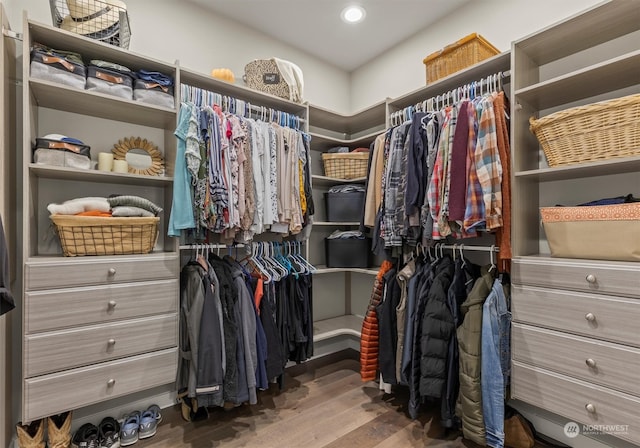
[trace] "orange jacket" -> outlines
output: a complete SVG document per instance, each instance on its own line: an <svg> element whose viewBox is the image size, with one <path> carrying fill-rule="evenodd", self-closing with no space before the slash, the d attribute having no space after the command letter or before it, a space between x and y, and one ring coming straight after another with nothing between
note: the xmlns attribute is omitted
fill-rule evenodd
<svg viewBox="0 0 640 448"><path fill-rule="evenodd" d="M361 378L363 382L375 380L378 367L378 349L379 345L378 332L378 321L376 311L376 307L380 302L382 298L383 286L383 277L388 270L392 268L392 263L385 260L382 264L374 283L372 294L364 319L361 332L360 353Z"/></svg>

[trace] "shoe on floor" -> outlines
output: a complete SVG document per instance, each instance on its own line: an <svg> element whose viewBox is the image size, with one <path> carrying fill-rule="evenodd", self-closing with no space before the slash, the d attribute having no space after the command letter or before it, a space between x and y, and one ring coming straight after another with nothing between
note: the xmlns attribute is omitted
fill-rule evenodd
<svg viewBox="0 0 640 448"><path fill-rule="evenodd" d="M99 432L98 427L90 423L86 423L79 428L74 435L72 441L72 448L99 448L99 439L98 441Z"/></svg>
<svg viewBox="0 0 640 448"><path fill-rule="evenodd" d="M20 424L16 425L16 430L18 441L18 448L45 448L44 433L44 419L40 419L30 423L29 425L24 425Z"/></svg>
<svg viewBox="0 0 640 448"><path fill-rule="evenodd" d="M105 417L101 422L98 427L99 431L99 448L121 448L120 437L120 425L117 420L112 417Z"/></svg>
<svg viewBox="0 0 640 448"><path fill-rule="evenodd" d="M140 421L138 435L140 439L143 439L151 437L156 434L158 422L156 418L156 414L152 411L146 410L148 411L143 412L140 418Z"/></svg>
<svg viewBox="0 0 640 448"><path fill-rule="evenodd" d="M57 415L51 416L47 418L48 448L70 448L71 444L71 434L72 412L68 411Z"/></svg>
<svg viewBox="0 0 640 448"><path fill-rule="evenodd" d="M160 424L162 420L162 416L160 407L155 404L151 404L147 409L148 412L152 412L155 416L155 418L158 424Z"/></svg>
<svg viewBox="0 0 640 448"><path fill-rule="evenodd" d="M138 440L139 436L140 416L140 412L135 412L124 417L123 425L121 425L120 436L120 446L124 447L135 444Z"/></svg>

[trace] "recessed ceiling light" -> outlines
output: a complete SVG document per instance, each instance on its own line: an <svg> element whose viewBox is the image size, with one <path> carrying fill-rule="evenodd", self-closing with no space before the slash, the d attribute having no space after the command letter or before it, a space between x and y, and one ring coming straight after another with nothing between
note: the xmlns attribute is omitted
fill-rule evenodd
<svg viewBox="0 0 640 448"><path fill-rule="evenodd" d="M342 11L341 16L342 20L348 23L356 23L360 22L364 19L366 14L365 10L360 6L356 5L352 5L347 7Z"/></svg>

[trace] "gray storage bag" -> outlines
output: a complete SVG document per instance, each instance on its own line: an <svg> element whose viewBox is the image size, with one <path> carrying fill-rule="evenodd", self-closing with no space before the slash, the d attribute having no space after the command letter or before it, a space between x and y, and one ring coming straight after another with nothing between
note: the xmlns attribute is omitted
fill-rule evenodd
<svg viewBox="0 0 640 448"><path fill-rule="evenodd" d="M69 60L63 55L52 52L47 52L40 49L34 49L31 53L30 73L31 77L61 84L81 89L85 89L86 77L86 67L82 64Z"/></svg>
<svg viewBox="0 0 640 448"><path fill-rule="evenodd" d="M104 67L100 67L93 65L89 65L86 86L87 90L103 93L131 100L133 97L133 77L123 72Z"/></svg>

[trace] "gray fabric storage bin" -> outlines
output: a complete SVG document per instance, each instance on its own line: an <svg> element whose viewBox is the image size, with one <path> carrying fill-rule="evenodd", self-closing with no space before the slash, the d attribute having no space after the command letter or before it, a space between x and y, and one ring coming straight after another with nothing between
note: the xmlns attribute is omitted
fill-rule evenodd
<svg viewBox="0 0 640 448"><path fill-rule="evenodd" d="M85 89L86 79L86 66L70 61L59 55L47 53L41 50L33 50L31 54L30 73L30 77L65 85L81 89Z"/></svg>
<svg viewBox="0 0 640 448"><path fill-rule="evenodd" d="M159 106L173 109L175 108L174 91L173 86L160 86L159 84L145 81L140 79L136 79L134 84L133 99L147 104L151 104Z"/></svg>
<svg viewBox="0 0 640 448"><path fill-rule="evenodd" d="M133 97L133 78L129 75L102 67L92 66L88 66L88 74L86 82L86 90L98 92L107 94L131 100Z"/></svg>

